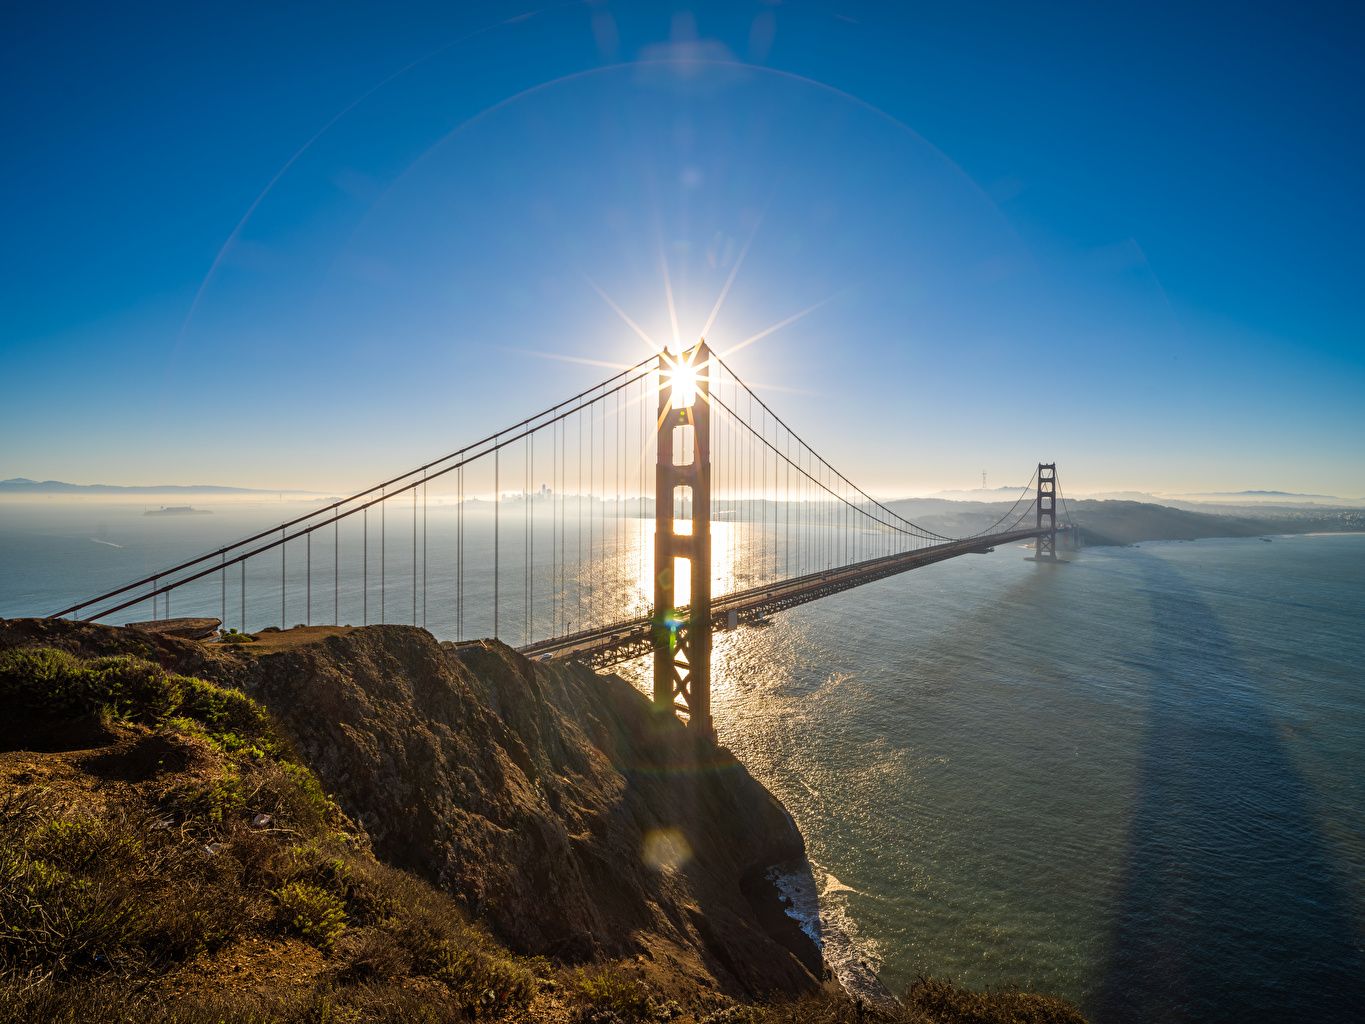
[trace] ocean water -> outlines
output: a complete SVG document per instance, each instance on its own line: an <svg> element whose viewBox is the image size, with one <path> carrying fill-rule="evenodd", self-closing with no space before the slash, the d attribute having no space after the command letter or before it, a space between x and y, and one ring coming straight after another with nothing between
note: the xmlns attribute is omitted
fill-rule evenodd
<svg viewBox="0 0 1365 1024"><path fill-rule="evenodd" d="M856 983L856 962L869 962L894 992L928 974L978 986L1016 983L1073 998L1096 1021L1360 1021L1365 1015L1365 651L1365 535L1140 544L1136 549L1088 549L1063 566L1034 565L1016 548L928 567L775 617L771 626L725 637L717 644L715 714L721 738L788 805L807 838L833 958Z"/></svg>
<svg viewBox="0 0 1365 1024"><path fill-rule="evenodd" d="M869 967L895 992L924 973L975 985L1019 984L1073 998L1096 1021L1365 1020L1365 714L1365 535L1332 535L1146 544L1131 549L1089 549L1054 567L1027 562L1020 547L954 560L845 593L716 638L713 704L720 738L786 803L806 836L818 884L818 925L837 971L856 987ZM42 612L285 518L298 509L273 502L235 503L198 517L143 518L140 506L0 505L0 616ZM361 540L343 534L334 560L323 536L305 558L298 546L249 569L246 607L234 575L177 597L171 614L243 614L253 629L267 622L378 620L381 598L355 580ZM384 618L426 621L439 636L454 635L450 509L431 512L427 599L413 598L416 541L429 539L405 508L389 512ZM717 590L750 582L764 537L732 535L718 540ZM609 580L593 572L574 582L588 608L641 600L644 566ZM465 635L489 632L490 578L470 570ZM525 629L520 593L503 577L503 631ZM648 535L617 521L611 549L640 554ZM145 605L114 618L148 617ZM622 670L643 683L644 665ZM469 545L488 542L474 525ZM379 555L369 536L370 572Z"/></svg>

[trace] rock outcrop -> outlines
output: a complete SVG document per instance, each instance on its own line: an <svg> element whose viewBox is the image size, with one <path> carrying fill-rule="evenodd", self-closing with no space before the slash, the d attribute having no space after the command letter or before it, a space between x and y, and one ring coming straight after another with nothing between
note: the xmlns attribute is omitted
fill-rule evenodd
<svg viewBox="0 0 1365 1024"><path fill-rule="evenodd" d="M764 873L770 865L805 857L803 839L786 811L727 751L696 742L671 716L660 717L629 683L576 666L533 663L500 644L439 645L423 630L392 626L359 630L256 658L244 685L273 712L342 807L365 825L378 856L457 895L512 948L573 961L635 954L735 994L813 988L820 956L784 927L774 936Z"/></svg>

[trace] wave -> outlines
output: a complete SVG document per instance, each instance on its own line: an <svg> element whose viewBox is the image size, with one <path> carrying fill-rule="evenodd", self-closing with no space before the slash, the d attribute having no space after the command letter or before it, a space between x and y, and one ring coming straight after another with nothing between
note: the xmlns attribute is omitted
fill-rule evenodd
<svg viewBox="0 0 1365 1024"><path fill-rule="evenodd" d="M844 883L831 873L826 872L824 888L820 894L822 898L827 897L834 893L843 892L858 893L859 891L849 886Z"/></svg>
<svg viewBox="0 0 1365 1024"><path fill-rule="evenodd" d="M882 961L879 943L860 935L848 905L847 894L858 892L830 873L824 872L825 882L823 891L818 891L811 868L803 865L798 870L781 866L770 869L768 876L782 897L787 915L797 921L803 932L816 943L835 978L847 993L879 1003L890 998L890 992L878 977Z"/></svg>

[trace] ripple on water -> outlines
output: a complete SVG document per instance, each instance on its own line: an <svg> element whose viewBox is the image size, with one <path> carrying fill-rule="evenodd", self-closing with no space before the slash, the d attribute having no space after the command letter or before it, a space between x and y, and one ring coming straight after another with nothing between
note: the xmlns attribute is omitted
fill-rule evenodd
<svg viewBox="0 0 1365 1024"><path fill-rule="evenodd" d="M806 923L818 921L827 956L841 979L858 991L869 969L898 991L923 972L978 986L1017 982L1072 998L1100 1023L1131 1020L1352 1019L1343 1001L1365 969L1365 689L1359 667L1365 660L1365 537L1205 542L1086 552L1072 565L1042 570L1007 550L976 560L971 574L944 563L777 616L770 628L719 637L714 709L721 738L794 813L823 886L791 897Z"/></svg>

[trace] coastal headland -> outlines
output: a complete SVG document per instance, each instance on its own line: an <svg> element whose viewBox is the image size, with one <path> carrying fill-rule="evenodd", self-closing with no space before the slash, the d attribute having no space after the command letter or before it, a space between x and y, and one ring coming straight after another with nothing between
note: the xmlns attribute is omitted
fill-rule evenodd
<svg viewBox="0 0 1365 1024"><path fill-rule="evenodd" d="M786 809L725 749L701 742L622 680L570 663L533 663L498 642L442 643L415 627L317 628L265 632L239 643L204 642L150 630L31 619L0 621L0 690L12 712L0 736L0 800L4 801L0 1020L260 1020L797 1021L1076 1021L1075 1009L1045 996L1007 989L983 995L925 979L900 1001L852 999L829 978L817 947L785 913L768 873L805 867L804 840Z"/></svg>

